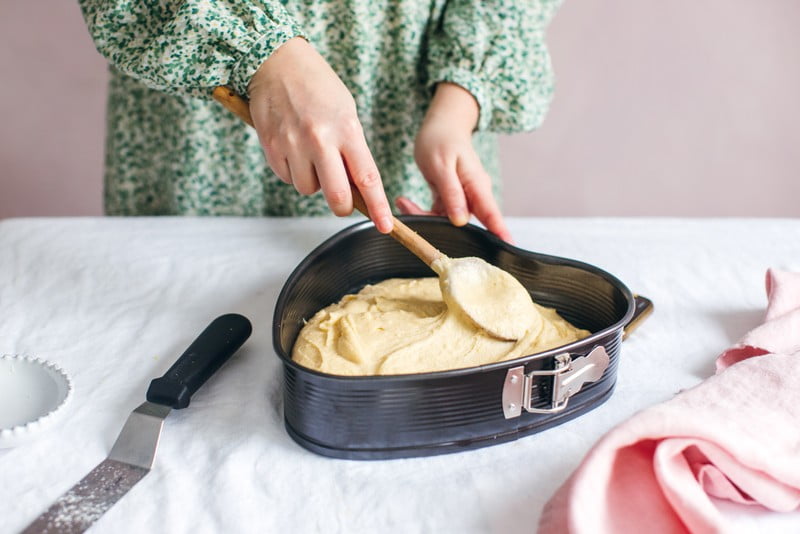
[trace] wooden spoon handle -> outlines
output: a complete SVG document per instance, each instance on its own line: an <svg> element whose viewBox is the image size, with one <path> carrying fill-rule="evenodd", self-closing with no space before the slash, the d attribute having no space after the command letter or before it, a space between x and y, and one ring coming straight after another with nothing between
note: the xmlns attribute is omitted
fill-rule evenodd
<svg viewBox="0 0 800 534"><path fill-rule="evenodd" d="M436 259L443 255L440 251L406 225L392 215L393 229L389 234L429 266ZM226 87L219 86L214 89L212 93L213 98L219 102L226 108L252 127L254 126L249 107L249 103L235 92ZM351 185L352 194L354 207L367 217L371 219L366 203L358 190Z"/></svg>
<svg viewBox="0 0 800 534"><path fill-rule="evenodd" d="M434 246L397 218L392 215L393 228L389 235L395 239L429 266L436 259L444 255L438 250ZM355 187L351 186L354 207L364 215L371 219L367 206L361 194Z"/></svg>
<svg viewBox="0 0 800 534"><path fill-rule="evenodd" d="M249 125L255 128L249 108L249 102L227 87L217 86L212 93L213 98L219 102L227 109L232 112Z"/></svg>

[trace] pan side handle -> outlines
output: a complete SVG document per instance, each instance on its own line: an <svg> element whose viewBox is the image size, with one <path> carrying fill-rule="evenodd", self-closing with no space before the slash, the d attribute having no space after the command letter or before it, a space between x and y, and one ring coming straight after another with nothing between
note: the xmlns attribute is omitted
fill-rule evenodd
<svg viewBox="0 0 800 534"><path fill-rule="evenodd" d="M634 296L634 314L623 329L623 340L627 339L638 326L653 312L654 308L653 302L649 298L636 294Z"/></svg>

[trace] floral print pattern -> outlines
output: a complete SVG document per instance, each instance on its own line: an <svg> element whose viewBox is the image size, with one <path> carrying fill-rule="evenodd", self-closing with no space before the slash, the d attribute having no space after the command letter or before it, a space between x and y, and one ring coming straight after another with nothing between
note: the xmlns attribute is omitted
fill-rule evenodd
<svg viewBox="0 0 800 534"><path fill-rule="evenodd" d="M480 120L473 137L476 150L497 184L498 170L496 134L534 129L541 123L553 93L552 71L544 39L545 29L560 0L80 0L82 11L97 48L112 64L107 118L105 212L114 215L317 215L330 213L321 194L302 196L275 176L266 163L255 132L210 98L212 89L225 84L244 95L252 75L274 50L292 37L303 36L323 55L353 94L364 130L390 200L404 194L421 205L430 205L430 192L413 159L414 139L436 83L447 80L468 89L480 104Z"/></svg>

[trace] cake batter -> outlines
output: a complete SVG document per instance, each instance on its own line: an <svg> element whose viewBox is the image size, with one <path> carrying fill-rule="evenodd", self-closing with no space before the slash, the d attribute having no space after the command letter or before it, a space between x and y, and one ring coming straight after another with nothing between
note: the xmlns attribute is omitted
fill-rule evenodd
<svg viewBox="0 0 800 534"><path fill-rule="evenodd" d="M575 327L559 316L555 310L533 303L537 313L533 317L528 331L517 341L499 339L482 330L455 309L448 309L443 299L437 277L416 279L390 279L364 288L356 294L346 296L339 302L322 309L311 318L301 331L293 349L292 358L299 364L324 373L339 375L387 375L429 372L471 367L512 359L557 347L586 337L591 333Z"/></svg>

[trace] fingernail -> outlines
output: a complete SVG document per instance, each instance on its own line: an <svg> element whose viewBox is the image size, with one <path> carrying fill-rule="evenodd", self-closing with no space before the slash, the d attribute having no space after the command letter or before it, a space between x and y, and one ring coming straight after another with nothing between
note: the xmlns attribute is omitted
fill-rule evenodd
<svg viewBox="0 0 800 534"><path fill-rule="evenodd" d="M379 219L378 230L383 233L388 233L392 230L393 226L392 220L389 216L384 216Z"/></svg>
<svg viewBox="0 0 800 534"><path fill-rule="evenodd" d="M454 225L459 226L466 225L469 219L468 215L465 210L458 208L452 211L451 217L451 221Z"/></svg>

